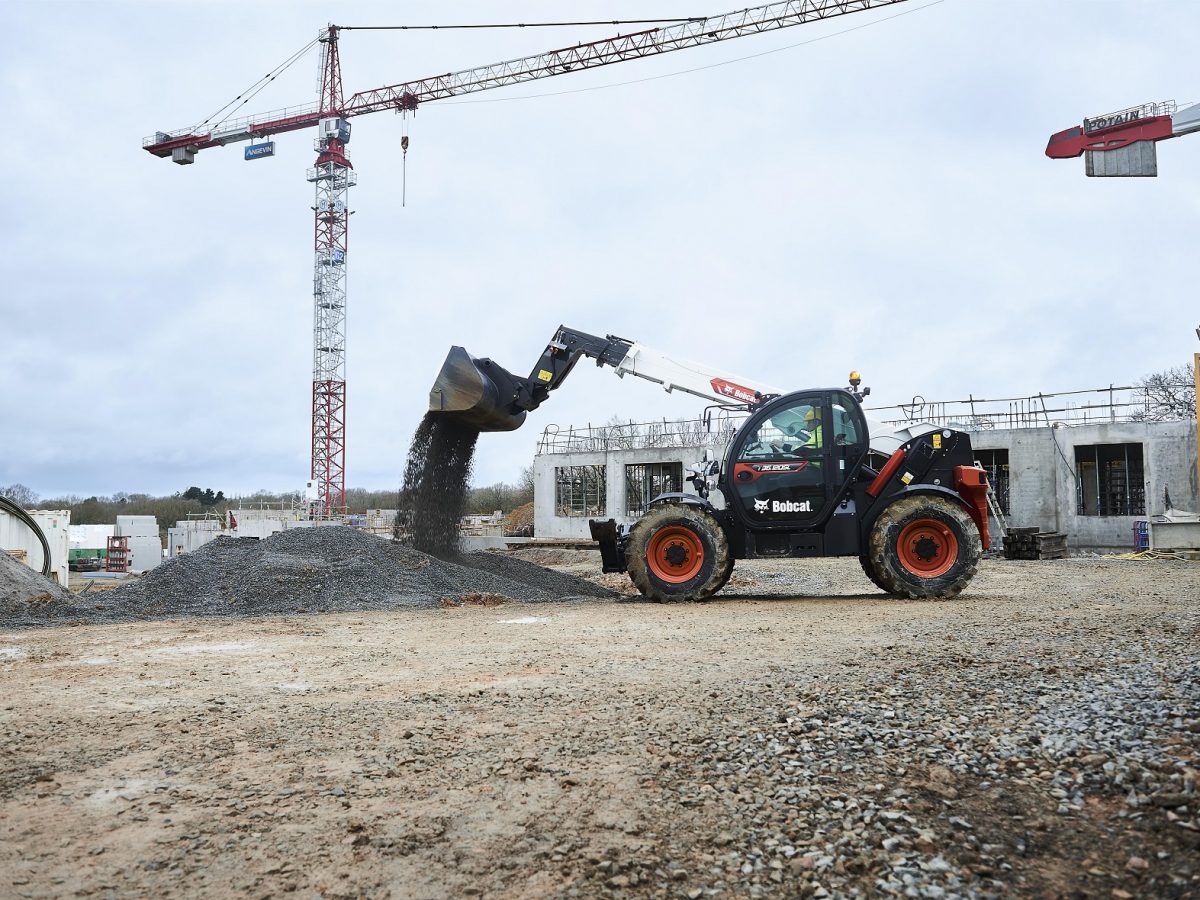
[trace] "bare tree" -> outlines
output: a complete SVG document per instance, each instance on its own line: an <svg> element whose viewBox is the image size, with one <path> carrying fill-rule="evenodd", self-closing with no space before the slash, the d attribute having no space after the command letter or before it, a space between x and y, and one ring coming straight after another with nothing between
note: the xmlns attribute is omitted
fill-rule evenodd
<svg viewBox="0 0 1200 900"><path fill-rule="evenodd" d="M38 502L38 495L31 489L21 484L17 483L4 487L0 487L0 496L3 496L18 505L24 508L30 508Z"/></svg>
<svg viewBox="0 0 1200 900"><path fill-rule="evenodd" d="M1179 365L1145 376L1135 382L1138 398L1143 405L1142 409L1133 414L1132 418L1150 421L1173 421L1194 419L1196 415L1196 396L1194 376L1191 366Z"/></svg>
<svg viewBox="0 0 1200 900"><path fill-rule="evenodd" d="M533 501L535 492L535 482L533 466L531 465L522 469L516 485L516 492L515 503L519 506Z"/></svg>

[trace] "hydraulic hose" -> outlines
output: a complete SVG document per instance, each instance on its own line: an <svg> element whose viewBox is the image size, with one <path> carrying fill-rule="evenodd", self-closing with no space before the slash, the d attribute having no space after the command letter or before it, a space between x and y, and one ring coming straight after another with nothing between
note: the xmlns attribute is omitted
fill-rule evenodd
<svg viewBox="0 0 1200 900"><path fill-rule="evenodd" d="M52 569L50 548L47 540L43 532L35 520L21 507L6 497L0 496L0 509L11 514L28 526L39 540L43 553L43 563L41 574L47 578L51 577Z"/></svg>

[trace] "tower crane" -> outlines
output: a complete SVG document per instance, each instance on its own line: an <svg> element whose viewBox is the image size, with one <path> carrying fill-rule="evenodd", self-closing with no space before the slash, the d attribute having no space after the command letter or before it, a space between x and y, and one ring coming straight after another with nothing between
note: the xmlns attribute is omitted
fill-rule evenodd
<svg viewBox="0 0 1200 900"><path fill-rule="evenodd" d="M788 0L582 43L540 54L354 93L347 100L343 93L339 43L340 33L353 27L330 25L320 31L321 61L320 91L317 103L153 134L142 142L145 151L181 165L191 165L200 150L250 141L243 154L248 161L274 154L273 135L316 127L316 161L306 177L314 186L313 366L311 476L315 491L312 515L325 518L345 511L346 388L346 275L349 210L348 195L357 178L347 154L353 117L381 111L414 112L424 103L556 76L898 4L907 0Z"/></svg>
<svg viewBox="0 0 1200 900"><path fill-rule="evenodd" d="M1049 158L1058 159L1085 157L1085 172L1090 177L1157 177L1156 142L1200 131L1200 103L1179 108L1173 100L1150 103L1084 119L1083 123L1053 134L1050 138L1045 153Z"/></svg>

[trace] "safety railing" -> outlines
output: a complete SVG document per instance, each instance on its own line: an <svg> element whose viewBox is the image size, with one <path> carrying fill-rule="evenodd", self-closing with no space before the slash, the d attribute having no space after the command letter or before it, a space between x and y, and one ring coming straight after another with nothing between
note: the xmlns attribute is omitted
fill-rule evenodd
<svg viewBox="0 0 1200 900"><path fill-rule="evenodd" d="M1106 388L1036 394L1022 397L978 398L970 395L964 400L930 401L918 395L908 403L866 409L872 417L887 424L898 426L921 422L968 431L1032 428L1059 425L1073 426L1106 423L1150 421L1184 418L1183 409L1173 409L1171 402L1139 387L1110 385ZM1186 392L1192 385L1164 385Z"/></svg>

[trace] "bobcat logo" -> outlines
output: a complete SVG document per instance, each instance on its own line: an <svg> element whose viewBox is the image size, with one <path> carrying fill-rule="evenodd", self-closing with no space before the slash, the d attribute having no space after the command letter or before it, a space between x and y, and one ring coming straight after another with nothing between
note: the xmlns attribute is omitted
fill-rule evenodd
<svg viewBox="0 0 1200 900"><path fill-rule="evenodd" d="M754 512L767 512L771 501L763 499L754 499Z"/></svg>

